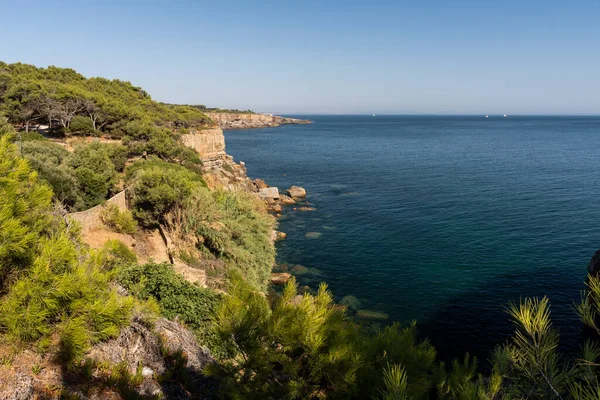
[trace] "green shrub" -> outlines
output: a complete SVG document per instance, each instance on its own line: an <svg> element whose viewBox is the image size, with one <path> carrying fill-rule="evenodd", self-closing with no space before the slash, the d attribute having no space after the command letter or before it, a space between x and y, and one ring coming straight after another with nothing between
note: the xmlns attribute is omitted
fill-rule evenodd
<svg viewBox="0 0 600 400"><path fill-rule="evenodd" d="M128 210L121 211L115 204L107 204L101 211L100 215L101 221L118 233L134 234L137 228L137 224L133 217L132 213Z"/></svg>
<svg viewBox="0 0 600 400"><path fill-rule="evenodd" d="M106 151L115 168L119 172L124 171L128 158L128 149L124 146L120 144L114 144L102 144Z"/></svg>
<svg viewBox="0 0 600 400"><path fill-rule="evenodd" d="M74 170L64 164L57 164L50 162L45 162L39 159L35 158L35 155L28 154L24 156L29 160L31 167L38 172L40 177L52 187L54 193L54 197L59 201L64 204L70 209L81 209L84 204L81 194L78 190L78 181Z"/></svg>
<svg viewBox="0 0 600 400"><path fill-rule="evenodd" d="M111 159L107 147L99 143L93 143L86 145L78 146L73 153L67 160L68 165L75 170L75 174L85 207L89 208L102 203L111 192L118 178L117 172L114 164Z"/></svg>
<svg viewBox="0 0 600 400"><path fill-rule="evenodd" d="M69 131L73 133L84 134L88 134L95 135L100 132L95 132L93 124L90 118L88 117L76 115L71 120L69 127Z"/></svg>
<svg viewBox="0 0 600 400"><path fill-rule="evenodd" d="M263 204L255 197L245 192L211 191L205 188L197 188L185 202L176 206L174 210L165 216L165 226L171 237L183 242L189 242L189 237L195 237L196 249L202 253L223 259L231 269L239 269L247 281L261 289L265 289L268 283L275 254L274 248L269 238L274 225L274 219L266 212Z"/></svg>
<svg viewBox="0 0 600 400"><path fill-rule="evenodd" d="M136 297L143 300L154 298L160 306L161 312L164 316L170 319L178 318L193 330L199 337L202 343L212 349L216 349L216 344L212 330L212 324L216 309L221 299L220 295L210 289L199 287L187 281L173 270L172 266L168 264L146 264L123 269L118 273L118 281Z"/></svg>
<svg viewBox="0 0 600 400"><path fill-rule="evenodd" d="M95 254L97 258L95 262L103 271L118 271L123 268L137 265L137 257L133 251L122 242L118 240L108 240L99 251Z"/></svg>
<svg viewBox="0 0 600 400"><path fill-rule="evenodd" d="M2 135L0 139L0 178L2 191L0 197L0 230L2 237L0 244L0 295L4 292L7 276L19 270L26 269L31 263L35 255L36 247L39 239L50 225L48 211L51 206L51 189L40 181L36 172L32 170L26 161L18 156L16 146L10 143L11 135Z"/></svg>
<svg viewBox="0 0 600 400"><path fill-rule="evenodd" d="M41 141L45 141L48 139L39 133L34 131L29 131L31 132L24 132L20 133L21 140L22 142Z"/></svg>
<svg viewBox="0 0 600 400"><path fill-rule="evenodd" d="M127 169L127 180L129 187L129 194L134 217L144 226L151 227L163 222L165 215L175 207L182 204L195 188L206 184L201 177L181 166L159 161L148 161L135 163Z"/></svg>
<svg viewBox="0 0 600 400"><path fill-rule="evenodd" d="M71 154L62 145L50 142L30 141L32 142L23 143L23 154L44 163L49 163L57 165L61 164Z"/></svg>

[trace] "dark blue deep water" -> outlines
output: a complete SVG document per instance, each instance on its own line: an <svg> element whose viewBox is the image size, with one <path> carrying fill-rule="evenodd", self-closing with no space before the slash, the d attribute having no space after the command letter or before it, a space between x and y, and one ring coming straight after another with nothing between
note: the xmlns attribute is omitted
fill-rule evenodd
<svg viewBox="0 0 600 400"><path fill-rule="evenodd" d="M263 178L271 185L284 189L295 183L306 188L315 211L285 211L279 229L289 234L278 246L278 261L292 266L300 264L309 270L300 269L299 281L314 287L321 281L326 281L338 300L345 296L355 296L361 303L354 308L385 312L391 320L407 323L416 319L421 332L431 338L443 357L457 356L466 350L485 359L491 349L510 335L512 327L505 309L508 303L529 296L550 296L554 324L560 328L564 350L577 350L582 329L571 307L579 299L590 257L600 245L600 117L509 117L373 116L308 116L315 124L226 132L227 151L237 160L245 160L249 176Z"/></svg>

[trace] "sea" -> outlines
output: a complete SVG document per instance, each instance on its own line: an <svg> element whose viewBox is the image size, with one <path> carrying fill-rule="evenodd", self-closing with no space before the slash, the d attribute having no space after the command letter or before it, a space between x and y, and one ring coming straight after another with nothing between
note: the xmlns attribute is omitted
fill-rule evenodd
<svg viewBox="0 0 600 400"><path fill-rule="evenodd" d="M573 355L581 345L583 328L573 308L585 287L587 263L600 245L600 117L561 116L366 116L302 115L313 124L225 132L227 151L238 161L245 161L250 178L260 178L283 191L293 184L306 188L308 195L305 203L285 208L278 227L288 236L277 244L279 269L294 272L300 285L315 289L325 281L337 300L349 306L348 313L375 325L396 322L406 325L416 321L420 336L430 338L442 359L462 358L467 351L485 363L496 346L506 342L515 330L506 308L528 297L549 297L553 323L561 335L561 349Z"/></svg>

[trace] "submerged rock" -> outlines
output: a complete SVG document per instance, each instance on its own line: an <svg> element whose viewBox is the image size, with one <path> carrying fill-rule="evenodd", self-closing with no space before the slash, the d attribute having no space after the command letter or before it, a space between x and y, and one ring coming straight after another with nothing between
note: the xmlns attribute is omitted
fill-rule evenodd
<svg viewBox="0 0 600 400"><path fill-rule="evenodd" d="M316 208L307 206L304 206L300 207L294 208L295 211L316 211Z"/></svg>
<svg viewBox="0 0 600 400"><path fill-rule="evenodd" d="M304 266L297 264L299 265L295 265L292 269L291 267L291 272L295 274L296 275L302 275L308 273L308 268Z"/></svg>
<svg viewBox="0 0 600 400"><path fill-rule="evenodd" d="M306 197L306 190L303 188L299 186L292 186L287 190L287 194L293 198L302 198Z"/></svg>
<svg viewBox="0 0 600 400"><path fill-rule="evenodd" d="M321 232L307 232L305 235L306 238L314 239L318 239L322 234Z"/></svg>
<svg viewBox="0 0 600 400"><path fill-rule="evenodd" d="M357 311L356 317L363 319L376 320L385 320L389 318L388 315L382 312L371 310L363 310L365 309Z"/></svg>
<svg viewBox="0 0 600 400"><path fill-rule="evenodd" d="M361 303L359 299L354 296L350 295L346 296L345 296L341 299L340 304L354 310L358 310L361 306Z"/></svg>

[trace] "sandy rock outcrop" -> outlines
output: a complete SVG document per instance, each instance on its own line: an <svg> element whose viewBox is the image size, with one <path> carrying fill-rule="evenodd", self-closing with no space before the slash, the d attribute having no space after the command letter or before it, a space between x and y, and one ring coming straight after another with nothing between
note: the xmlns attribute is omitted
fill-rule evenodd
<svg viewBox="0 0 600 400"><path fill-rule="evenodd" d="M241 113L219 112L208 112L207 115L218 124L221 129L249 129L256 128L275 127L286 124L308 124L313 121L263 114Z"/></svg>
<svg viewBox="0 0 600 400"><path fill-rule="evenodd" d="M291 278L293 276L289 273L272 273L271 276L271 283L275 285L282 285L286 284Z"/></svg>

